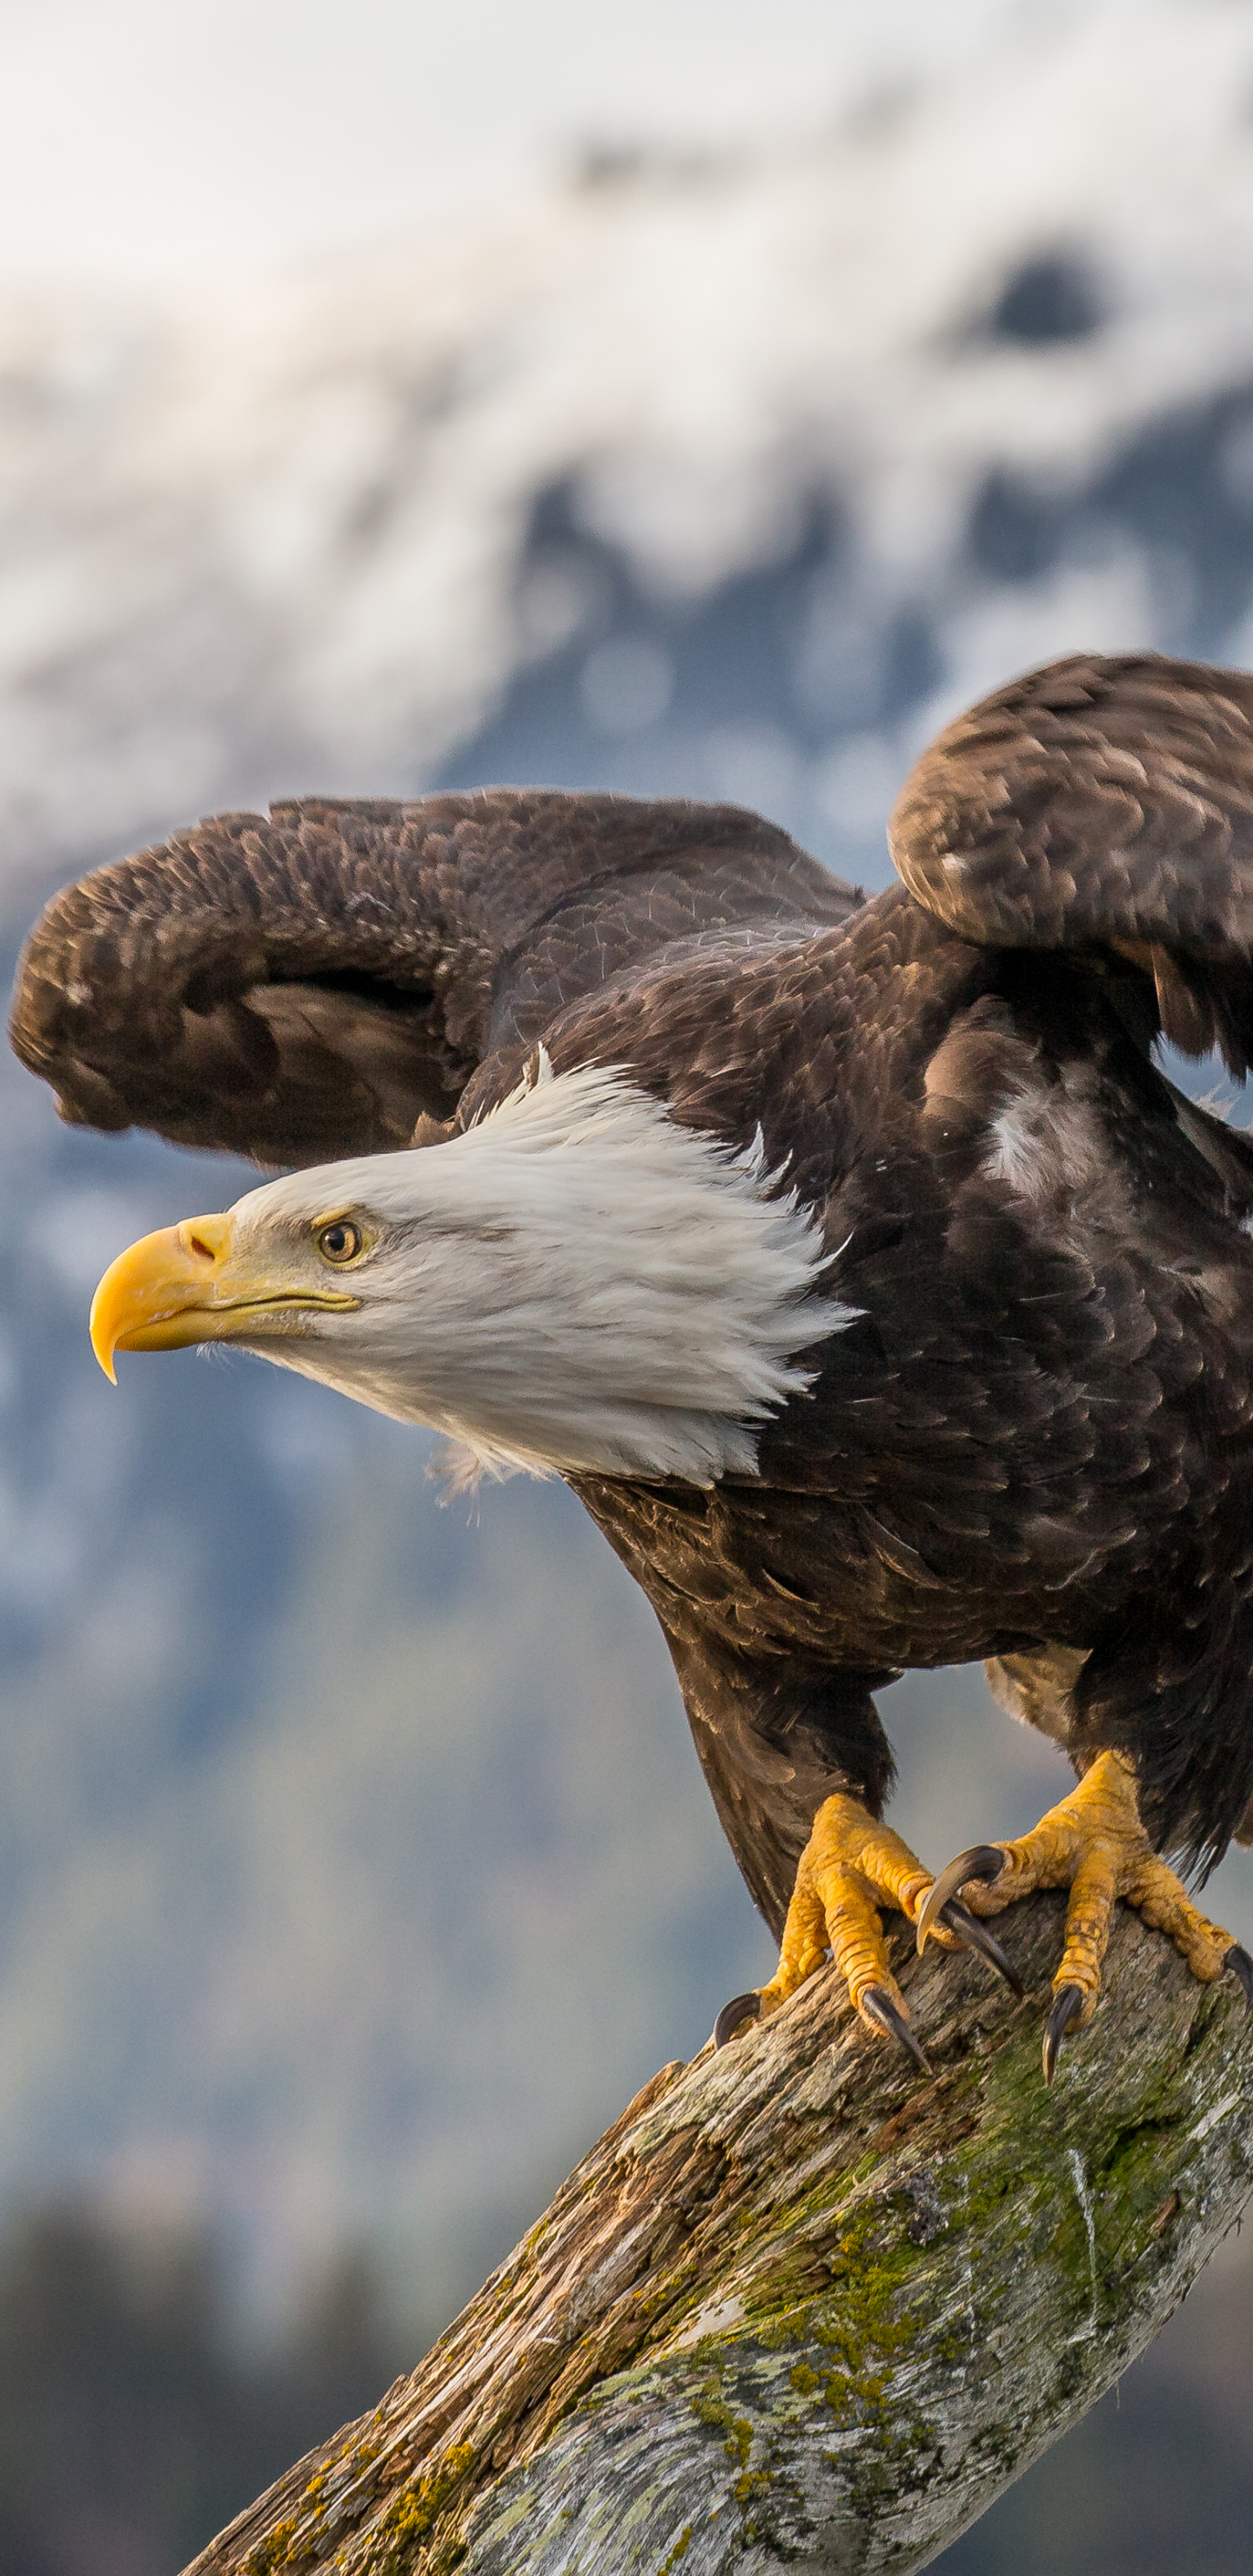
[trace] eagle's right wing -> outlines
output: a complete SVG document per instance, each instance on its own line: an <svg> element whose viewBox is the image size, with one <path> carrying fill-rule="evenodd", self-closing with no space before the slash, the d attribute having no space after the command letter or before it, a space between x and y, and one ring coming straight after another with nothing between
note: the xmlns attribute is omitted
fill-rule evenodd
<svg viewBox="0 0 1253 2576"><path fill-rule="evenodd" d="M19 972L10 1032L19 1057L56 1087L63 1117L110 1130L138 1123L180 1143L242 1152L266 1163L307 1164L407 1145L420 1118L448 1119L481 1064L531 1048L560 1009L674 941L743 924L832 926L862 900L775 827L739 808L549 791L494 789L398 803L309 799L208 819L161 846L97 871L55 897L31 935Z"/></svg>
<svg viewBox="0 0 1253 2576"><path fill-rule="evenodd" d="M896 870L915 900L972 944L1035 951L1110 952L1142 978L1147 1037L1159 1030L1188 1055L1201 1056L1216 1044L1236 1078L1253 1068L1253 675L1147 654L1112 658L1078 655L1018 678L959 717L925 750L901 791L888 827Z"/></svg>

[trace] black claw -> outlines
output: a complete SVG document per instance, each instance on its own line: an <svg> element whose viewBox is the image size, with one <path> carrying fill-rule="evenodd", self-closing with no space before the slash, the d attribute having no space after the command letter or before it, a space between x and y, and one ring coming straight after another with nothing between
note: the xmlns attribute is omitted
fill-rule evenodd
<svg viewBox="0 0 1253 2576"><path fill-rule="evenodd" d="M1006 1866L1007 1856L1005 1849L1000 1846L985 1845L970 1848L961 1858L965 1873L962 1884L974 1881L989 1883L995 1880Z"/></svg>
<svg viewBox="0 0 1253 2576"><path fill-rule="evenodd" d="M1225 1956L1224 1967L1237 1977L1245 1994L1246 2009L1253 2011L1253 1959L1240 1943L1232 1943Z"/></svg>
<svg viewBox="0 0 1253 2576"><path fill-rule="evenodd" d="M1073 1984L1066 1984L1058 1990L1046 2026L1043 2043L1043 2071L1046 2084L1052 2084L1061 2043L1082 2011L1085 1999L1082 1989Z"/></svg>
<svg viewBox="0 0 1253 2576"><path fill-rule="evenodd" d="M998 1877L1005 1866L1007 1855L1002 1847L973 1846L959 1855L943 1870L931 1887L917 1919L916 1938L919 1954L923 1951L930 1928L963 1886L972 1881L988 1882Z"/></svg>
<svg viewBox="0 0 1253 2576"><path fill-rule="evenodd" d="M860 2000L860 2009L885 2035L893 2037L914 2059L922 2071L930 2075L933 2070L909 2022L884 1988L873 1986L865 1990Z"/></svg>
<svg viewBox="0 0 1253 2576"><path fill-rule="evenodd" d="M719 2011L714 2027L713 2038L715 2049L722 2049L740 2029L759 2019L761 2014L760 1994L754 1991L738 1995L732 1999Z"/></svg>
<svg viewBox="0 0 1253 2576"><path fill-rule="evenodd" d="M956 1899L949 1899L942 1908L939 1919L949 1928L956 1932L964 1943L984 1957L1009 1986L1020 2001L1025 1997L1026 1989L1008 1955L984 1924Z"/></svg>

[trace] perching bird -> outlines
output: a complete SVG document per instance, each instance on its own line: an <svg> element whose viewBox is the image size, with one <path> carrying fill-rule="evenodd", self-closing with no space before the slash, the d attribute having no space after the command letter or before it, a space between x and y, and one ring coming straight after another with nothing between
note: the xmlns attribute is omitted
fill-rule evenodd
<svg viewBox="0 0 1253 2576"><path fill-rule="evenodd" d="M1253 677L1145 656L1071 659L1011 684L944 731L907 780L888 827L901 885L866 902L759 817L730 808L502 789L396 803L311 799L213 819L75 885L49 905L24 954L11 1031L22 1060L56 1084L64 1117L296 1166L217 1214L147 1237L112 1264L92 1309L97 1355L227 1340L448 1435L454 1473L552 1471L566 1477L650 1598L670 1646L706 1779L748 1885L783 1946L771 1984L726 2009L722 2035L787 1994L832 1952L861 2016L922 2055L886 1956L883 1909L1003 1955L978 1922L1039 1884L1071 1889L1044 2062L1094 2008L1113 1904L1120 1894L1175 1940L1197 1977L1253 1976L1247 1954L1199 1914L1162 1858L1209 1865L1253 1819L1253 1144L1171 1086L1153 1059L1159 1036L1242 1074L1253 1061ZM894 1771L873 1693L900 1672L983 1657L997 1699L1066 1745L1080 1783L1028 1836L967 1851L937 1879L880 1820Z"/></svg>

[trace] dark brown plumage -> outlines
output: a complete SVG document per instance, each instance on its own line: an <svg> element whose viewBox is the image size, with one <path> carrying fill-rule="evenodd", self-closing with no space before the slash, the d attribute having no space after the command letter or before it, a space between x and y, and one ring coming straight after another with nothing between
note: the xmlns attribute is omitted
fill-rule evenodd
<svg viewBox="0 0 1253 2576"><path fill-rule="evenodd" d="M893 1771L872 1692L901 1668L987 1657L996 1691L1067 1742L1081 1765L1102 1746L1133 1756L1154 1842L1212 1862L1253 1800L1253 1149L1170 1086L1151 1058L1162 1030L1195 1054L1216 1042L1235 1071L1253 1062L1253 678L1144 657L1070 660L1004 689L943 733L906 782L889 829L901 886L865 903L765 822L732 809L496 790L396 805L308 800L207 822L58 896L30 939L13 1008L13 1044L75 1119L302 1165L436 1137L504 1097L541 1038L557 1072L588 1061L623 1067L680 1122L741 1147L761 1128L767 1157L816 1211L857 1322L813 1347L816 1383L766 1427L756 1474L698 1486L581 1475L571 1481L658 1611L717 1807L754 1895L777 1930L816 1808L843 1787L880 1812Z"/></svg>

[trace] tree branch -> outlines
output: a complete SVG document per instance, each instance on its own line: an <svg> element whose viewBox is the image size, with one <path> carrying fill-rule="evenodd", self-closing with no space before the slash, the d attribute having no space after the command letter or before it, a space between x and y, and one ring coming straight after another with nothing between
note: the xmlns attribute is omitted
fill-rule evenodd
<svg viewBox="0 0 1253 2576"><path fill-rule="evenodd" d="M906 2573L927 2563L1096 2401L1160 2329L1253 2190L1253 2029L1234 1978L1201 1988L1166 1942L1119 1907L1102 2003L1091 2030L1065 2047L1051 2094L1040 2077L1041 2019L1060 1946L1063 1900L1045 1895L1013 1909L1007 1941L1035 1993L1021 2006L965 1953L912 1959L902 1934L895 1963L936 2072L930 2081L864 2032L823 1973L766 2026L657 2075L572 2175L551 2208L421 2364L362 2419L299 2464L197 2559L188 2576L296 2576L324 2566L349 2576L709 2576L732 2568Z"/></svg>

